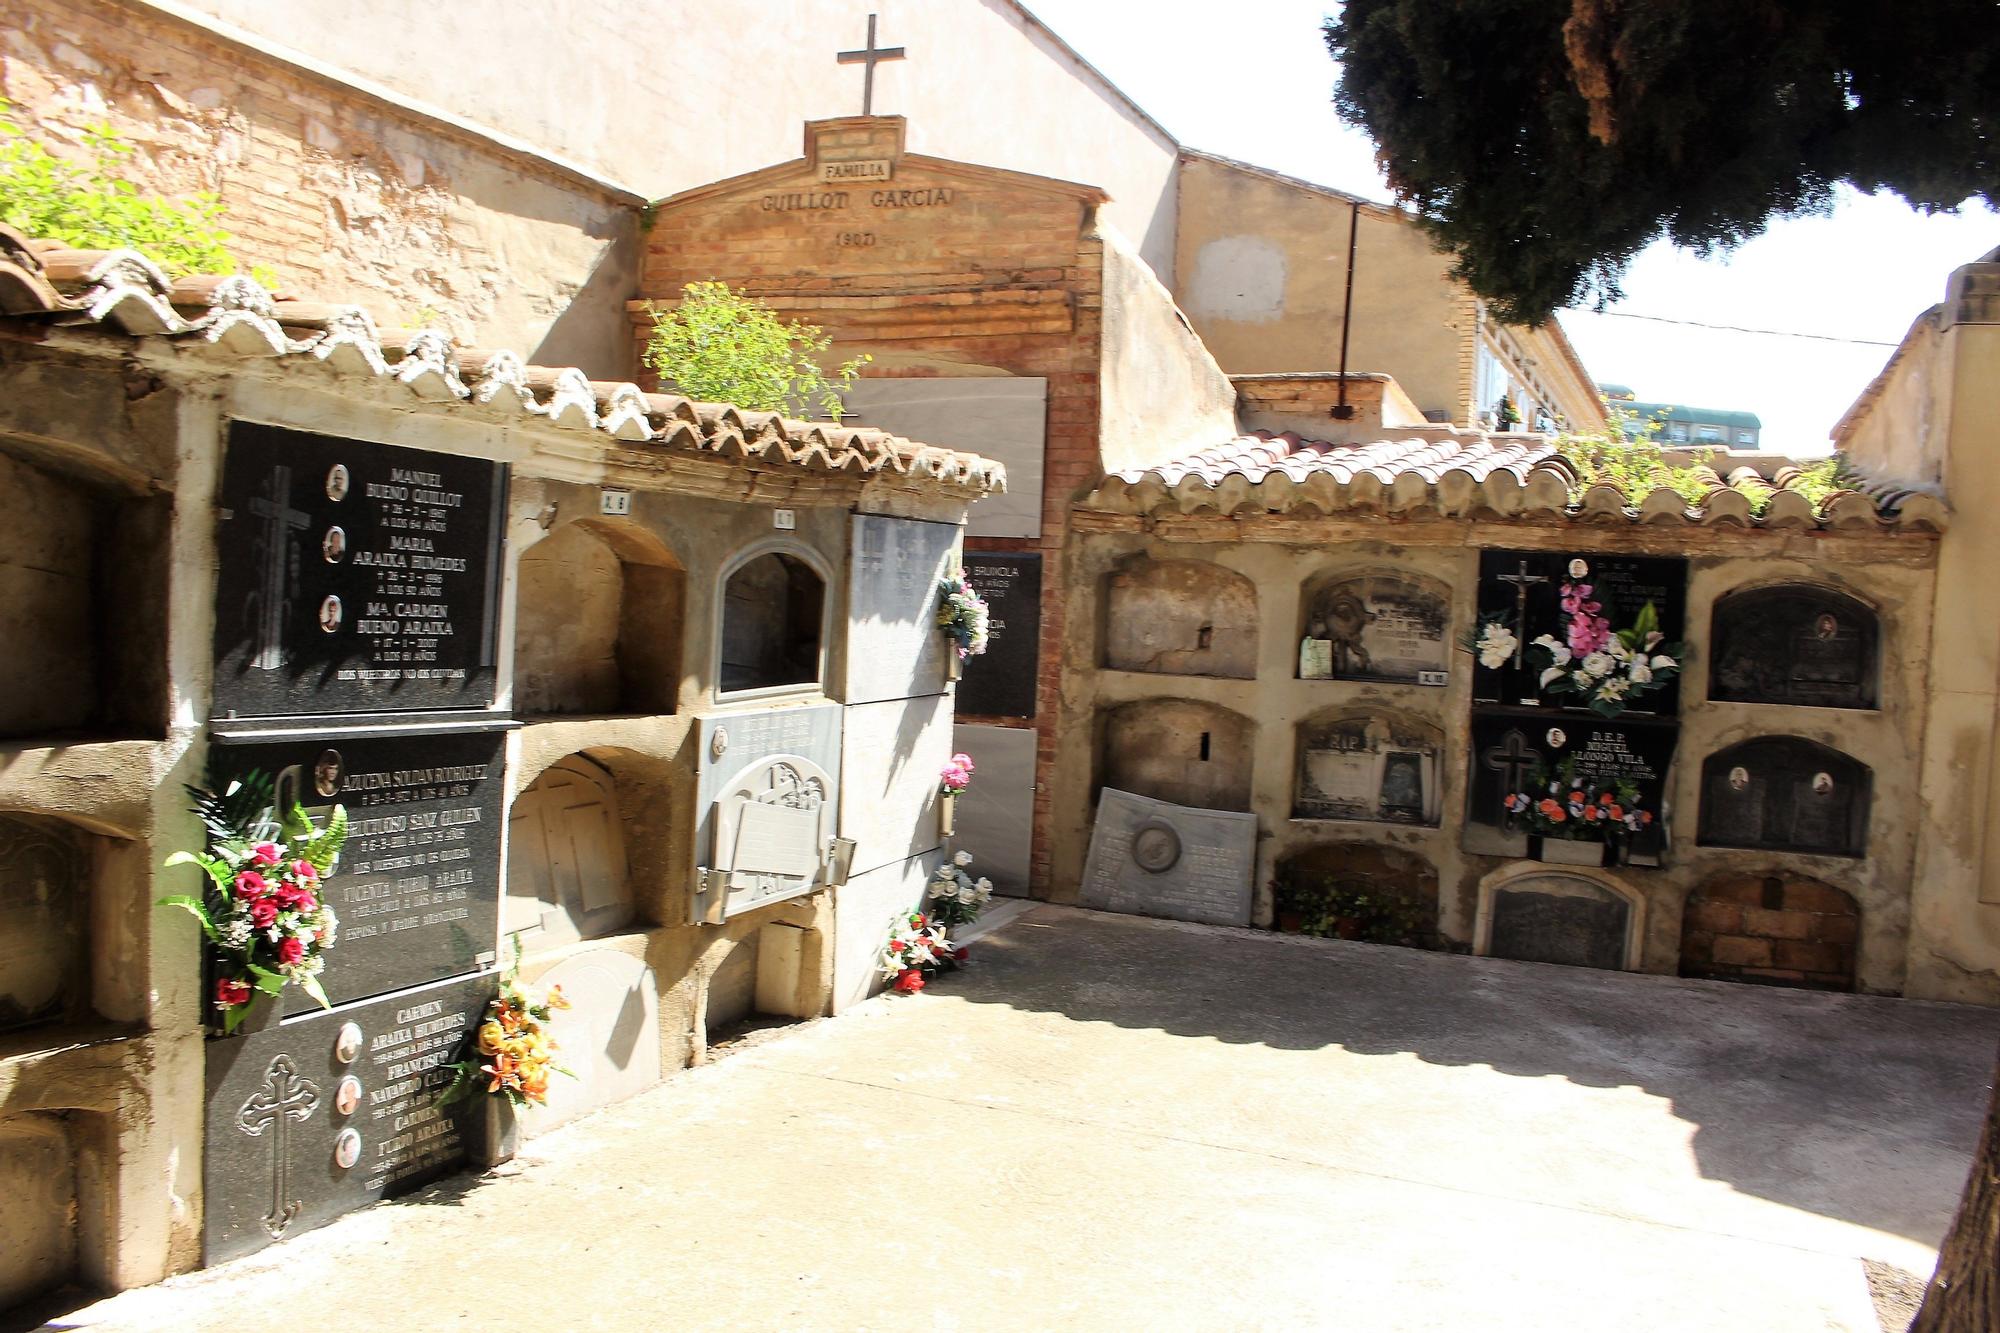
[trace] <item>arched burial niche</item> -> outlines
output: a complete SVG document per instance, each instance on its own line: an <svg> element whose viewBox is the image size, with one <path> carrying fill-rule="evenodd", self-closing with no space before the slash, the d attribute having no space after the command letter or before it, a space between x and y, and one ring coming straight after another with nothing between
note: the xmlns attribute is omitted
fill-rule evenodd
<svg viewBox="0 0 2000 1333"><path fill-rule="evenodd" d="M1790 584L1745 590L1719 599L1712 615L1713 664L1710 673L1710 698L1720 701L1862 709L1876 708L1879 695L1879 632L1876 612L1858 600L1821 586Z"/></svg>
<svg viewBox="0 0 2000 1333"><path fill-rule="evenodd" d="M1475 953L1500 958L1617 970L1635 969L1640 962L1640 942L1644 937L1644 897L1608 876L1546 870L1530 866L1497 871L1480 885Z"/></svg>
<svg viewBox="0 0 2000 1333"><path fill-rule="evenodd" d="M1688 897L1683 916L1680 971L1682 976L1843 991L1853 991L1861 915L1851 895L1818 881L1789 875L1732 876L1707 883Z"/></svg>
<svg viewBox="0 0 2000 1333"><path fill-rule="evenodd" d="M156 736L163 734L169 497L144 499L94 479L12 455L0 440L0 739L79 735Z"/></svg>
<svg viewBox="0 0 2000 1333"><path fill-rule="evenodd" d="M1105 600L1104 661L1109 669L1251 680L1256 673L1258 607L1255 587L1247 577L1218 565L1194 561L1156 561L1144 558L1108 575Z"/></svg>
<svg viewBox="0 0 2000 1333"><path fill-rule="evenodd" d="M686 576L660 539L637 526L589 520L568 524L522 553L519 566L514 667L514 710L525 716L565 714L666 714L675 711L679 682Z"/></svg>
<svg viewBox="0 0 2000 1333"><path fill-rule="evenodd" d="M1308 582L1300 599L1300 678L1329 678L1443 686L1449 667L1450 592L1443 584L1411 575L1375 573L1324 577Z"/></svg>
<svg viewBox="0 0 2000 1333"><path fill-rule="evenodd" d="M0 812L0 1031L74 1019L88 1008L91 989L87 929L91 917L92 859L83 834L55 820Z"/></svg>
<svg viewBox="0 0 2000 1333"><path fill-rule="evenodd" d="M1214 705L1191 700L1159 699L1130 702L1111 710L1104 722L1102 785L1188 807L1248 812L1250 807L1255 735L1255 725L1240 715Z"/></svg>
<svg viewBox="0 0 2000 1333"><path fill-rule="evenodd" d="M760 548L741 556L725 570L720 608L718 683L722 694L817 684L823 679L827 618L826 577L801 548Z"/></svg>
<svg viewBox="0 0 2000 1333"><path fill-rule="evenodd" d="M1273 887L1277 929L1422 948L1438 948L1438 875L1429 860L1403 849L1355 843L1336 843L1306 848L1279 862Z"/></svg>
<svg viewBox="0 0 2000 1333"><path fill-rule="evenodd" d="M1865 764L1822 744L1790 735L1754 738L1713 754L1703 763L1698 842L1703 845L1856 857L1865 856L1873 774Z"/></svg>
<svg viewBox="0 0 2000 1333"><path fill-rule="evenodd" d="M524 950L533 953L612 933L630 922L635 914L617 783L609 769L599 761L579 752L558 761L536 778L514 801L509 822L508 886L503 915L503 931L518 935Z"/></svg>
<svg viewBox="0 0 2000 1333"><path fill-rule="evenodd" d="M0 1310L7 1310L76 1279L79 1275L78 1215L89 1202L79 1191L76 1155L69 1131L81 1118L37 1113L0 1119L0 1198L7 1201L0 1220Z"/></svg>
<svg viewBox="0 0 2000 1333"><path fill-rule="evenodd" d="M1391 714L1375 712L1317 718L1298 725L1293 810L1294 818L1352 820L1437 826L1440 814L1441 755L1444 749L1443 733L1433 726Z"/></svg>

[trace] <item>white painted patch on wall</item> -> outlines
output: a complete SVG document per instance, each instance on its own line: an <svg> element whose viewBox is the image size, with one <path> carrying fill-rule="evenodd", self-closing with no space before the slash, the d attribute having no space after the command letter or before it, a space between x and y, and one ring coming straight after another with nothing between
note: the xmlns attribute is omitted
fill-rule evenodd
<svg viewBox="0 0 2000 1333"><path fill-rule="evenodd" d="M1193 272L1182 302L1191 314L1217 319L1256 323L1275 321L1284 314L1287 261L1284 251L1272 241L1258 236L1238 235L1213 239L1202 246L1196 255Z"/></svg>

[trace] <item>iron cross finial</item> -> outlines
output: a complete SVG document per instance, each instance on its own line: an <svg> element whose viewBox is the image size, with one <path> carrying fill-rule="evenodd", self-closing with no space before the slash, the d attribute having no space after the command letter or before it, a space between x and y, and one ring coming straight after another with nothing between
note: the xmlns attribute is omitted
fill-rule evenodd
<svg viewBox="0 0 2000 1333"><path fill-rule="evenodd" d="M872 12L868 17L867 40L865 49L837 52L837 62L841 64L861 64L865 65L863 115L872 115L872 100L875 66L880 62L906 59L905 47L880 48L876 47L877 15Z"/></svg>

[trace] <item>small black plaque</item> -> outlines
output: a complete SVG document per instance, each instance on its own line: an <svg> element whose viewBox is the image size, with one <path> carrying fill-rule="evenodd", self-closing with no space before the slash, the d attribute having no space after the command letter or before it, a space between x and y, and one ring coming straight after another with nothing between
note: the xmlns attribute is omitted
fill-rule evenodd
<svg viewBox="0 0 2000 1333"><path fill-rule="evenodd" d="M1630 906L1616 895L1581 881L1553 877L1521 880L1496 892L1493 902L1488 952L1493 957L1617 970L1624 967ZM1560 883L1560 891L1548 891Z"/></svg>
<svg viewBox="0 0 2000 1333"><path fill-rule="evenodd" d="M1631 628L1647 603L1654 605L1666 643L1685 639L1687 563L1684 559L1617 556L1594 552L1555 553L1490 550L1481 553L1478 611L1480 621L1497 621L1516 633L1520 641L1519 666L1512 659L1497 669L1474 664L1474 700L1512 705L1540 700L1542 706L1585 712L1576 696L1542 696L1532 641L1545 633L1567 643L1560 593L1565 582L1588 586L1612 632ZM1673 716L1678 710L1679 677L1640 696L1627 711Z"/></svg>
<svg viewBox="0 0 2000 1333"><path fill-rule="evenodd" d="M213 715L225 718L490 707L493 702L506 469L492 461L234 422L220 492Z"/></svg>
<svg viewBox="0 0 2000 1333"><path fill-rule="evenodd" d="M1797 584L1746 591L1718 602L1713 617L1713 664L1710 674L1710 697L1717 700L1858 709L1876 707L1878 683L1878 624L1874 612L1864 604L1830 590Z"/></svg>
<svg viewBox="0 0 2000 1333"><path fill-rule="evenodd" d="M503 731L488 730L393 736L346 732L241 742L216 737L217 754L227 774L258 768L279 778L281 799L294 792L310 812L321 818L337 803L346 805L351 823L345 851L325 886L340 923L321 981L334 1004L479 970L494 961L498 928L500 843L505 809ZM293 986L283 992L287 1014L316 1009L314 1002Z"/></svg>
<svg viewBox="0 0 2000 1333"><path fill-rule="evenodd" d="M453 1075L445 1067L497 988L494 973L485 973L263 1026L256 1031L207 1043L203 1234L206 1263L214 1264L299 1234L382 1198L405 1193L458 1168L466 1158L465 1136L481 1107L476 1099L441 1110L433 1103ZM350 1022L360 1030L359 1045L351 1062L339 1059L339 1033ZM351 1166L340 1165L340 1138L349 1129L359 1139ZM343 1113L342 1080L352 1076L359 1085L351 1109Z"/></svg>
<svg viewBox="0 0 2000 1333"><path fill-rule="evenodd" d="M992 636L986 653L966 660L957 690L956 711L960 716L1031 718L1036 714L1041 606L1042 558L1039 554L1005 552L965 551L962 562L968 581L990 606Z"/></svg>

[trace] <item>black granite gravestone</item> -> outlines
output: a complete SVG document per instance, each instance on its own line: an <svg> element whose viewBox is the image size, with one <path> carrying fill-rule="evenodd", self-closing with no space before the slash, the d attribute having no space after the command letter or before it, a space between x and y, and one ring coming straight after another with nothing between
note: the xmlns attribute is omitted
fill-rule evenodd
<svg viewBox="0 0 2000 1333"><path fill-rule="evenodd" d="M1521 790L1536 771L1554 777L1565 759L1573 761L1576 778L1607 783L1626 780L1638 789L1638 807L1655 815L1646 827L1622 837L1623 856L1631 864L1657 864L1665 839L1664 802L1679 726L1668 720L1624 717L1613 720L1544 709L1490 708L1476 711L1472 720L1472 752L1469 765L1466 849L1501 854L1520 854L1524 846L1508 847L1504 839L1518 835L1526 822L1510 818L1504 801L1510 792Z"/></svg>
<svg viewBox="0 0 2000 1333"><path fill-rule="evenodd" d="M1039 554L969 551L962 558L967 580L990 605L991 637L986 653L966 660L957 690L956 711L960 716L1032 718L1036 711L1041 600L1042 558Z"/></svg>
<svg viewBox="0 0 2000 1333"><path fill-rule="evenodd" d="M1496 669L1474 663L1475 702L1574 708L1582 703L1573 697L1546 696L1539 684L1538 658L1531 641L1546 633L1566 642L1566 626L1560 603L1564 585L1589 586L1613 632L1631 627L1647 603L1654 606L1666 642L1685 639L1687 563L1684 559L1613 556L1595 552L1565 553L1487 550L1481 553L1478 605L1479 621L1497 620L1516 634L1519 644L1515 657ZM1678 678L1642 695L1626 711L1671 716L1678 711Z"/></svg>
<svg viewBox="0 0 2000 1333"><path fill-rule="evenodd" d="M1710 697L1715 700L1861 709L1876 707L1878 684L1878 621L1873 611L1858 601L1823 588L1789 585L1747 591L1718 601L1713 617Z"/></svg>
<svg viewBox="0 0 2000 1333"><path fill-rule="evenodd" d="M1767 737L1746 742L1709 757L1703 764L1701 809L1698 837L1700 844L1854 857L1865 856L1873 774L1867 766L1826 746L1797 737Z"/></svg>
<svg viewBox="0 0 2000 1333"><path fill-rule="evenodd" d="M406 1192L457 1168L464 1159L471 1120L483 1112L478 1099L439 1109L435 1099L452 1080L449 1063L496 991L495 975L485 972L262 1026L236 1038L207 1043L203 1229L205 1262L219 1263L313 1228L376 1200Z"/></svg>
<svg viewBox="0 0 2000 1333"><path fill-rule="evenodd" d="M220 718L491 707L494 690L506 468L487 460L311 434L237 421L231 425L219 503L213 716Z"/></svg>
<svg viewBox="0 0 2000 1333"><path fill-rule="evenodd" d="M1613 969L1625 967L1631 906L1616 894L1576 877L1554 874L1513 881L1497 890L1492 901L1488 956L1527 961Z"/></svg>

